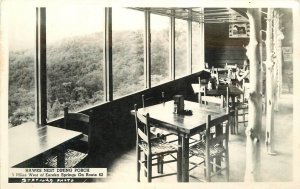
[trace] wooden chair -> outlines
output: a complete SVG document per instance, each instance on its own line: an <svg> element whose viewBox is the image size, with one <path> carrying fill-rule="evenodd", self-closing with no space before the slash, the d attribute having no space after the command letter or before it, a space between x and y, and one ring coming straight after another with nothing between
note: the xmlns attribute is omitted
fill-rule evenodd
<svg viewBox="0 0 300 189"><path fill-rule="evenodd" d="M148 106L157 104L161 103L165 103L165 93L163 92L161 92L161 95L145 94L142 95L142 104L143 108ZM164 138L166 140L168 136L175 135L175 134L167 132L167 131L160 129L156 126L155 125L151 125L150 127L150 131L154 136ZM172 143L173 142L177 139L172 139Z"/></svg>
<svg viewBox="0 0 300 189"><path fill-rule="evenodd" d="M162 103L166 102L165 101L165 94L164 92L160 92L162 93L158 95L156 94L142 94L142 104L143 108L148 106L157 104Z"/></svg>
<svg viewBox="0 0 300 189"><path fill-rule="evenodd" d="M228 99L228 93L227 96L222 95L220 96L208 96L207 93L207 88L200 83L200 78L198 78L199 80L199 84L200 92L198 94L198 101L200 104L211 105L216 105L220 107L221 108L225 108L226 99Z"/></svg>
<svg viewBox="0 0 300 189"><path fill-rule="evenodd" d="M243 87L242 85L243 93L240 98L240 101L235 103L235 110L234 108L235 114L235 124L237 135L238 133L238 129L239 123L243 123L244 127L246 127L246 123L248 122L248 118L247 120L246 117L248 114L248 101L246 96L248 96L247 94L248 90L248 86L246 85L244 81L243 82ZM242 120L240 120L240 117L242 117Z"/></svg>
<svg viewBox="0 0 300 189"><path fill-rule="evenodd" d="M211 120L211 115L207 116L206 126L205 133L205 137L197 143L190 147L190 152L191 156L195 156L200 157L202 161L196 163L191 162L194 166L190 170L200 165L204 164L204 172L205 180L197 178L198 179L204 181L210 182L212 177L216 175L225 170L226 174L226 181L229 181L229 160L228 149L229 127L229 114L226 114L216 119ZM213 136L210 131L214 127L217 133ZM213 166L216 167L216 171L212 171ZM221 162L216 161L221 159ZM226 164L222 165L222 163L223 162ZM225 129L224 127L225 124Z"/></svg>
<svg viewBox="0 0 300 189"><path fill-rule="evenodd" d="M172 144L165 141L160 138L151 138L150 127L151 123L150 118L148 113L146 116L140 114L137 110L137 105L134 106L135 111L136 133L137 137L136 138L136 142L137 164L137 181L140 182L140 178L141 168L145 171L145 176L147 177L147 181L150 182L155 178L173 175L177 174L177 172L165 174L164 175L162 170L158 171L161 174L154 176L152 173L152 166L158 166L158 170L162 169L162 165L168 163L177 162L177 159L181 157L179 155L178 158L172 155L175 153L177 154L177 147ZM173 158L170 160L164 161L164 156L169 156ZM143 153L144 157L143 161L141 157ZM157 163L153 163L154 160L157 160ZM179 166L180 162L176 165Z"/></svg>
<svg viewBox="0 0 300 189"><path fill-rule="evenodd" d="M197 89L193 91L198 93L198 101L201 106L206 106L207 108L220 109L220 112L226 112L226 113L230 111L229 106L229 90L228 86L227 89L226 96L220 95L222 96L208 96L207 94L207 90L206 85L201 83L201 79L202 78L198 77L198 90L194 85L193 89ZM191 145L198 142L198 141L203 139L205 135L205 132L200 132L198 137L198 135L197 135L190 137L190 145ZM215 134L215 130L213 127L210 132L212 136L213 135ZM233 113L234 112L230 113L233 114Z"/></svg>
<svg viewBox="0 0 300 189"><path fill-rule="evenodd" d="M231 85L231 80L234 79L236 79L236 76L237 64L233 65L227 65L227 62L225 68L227 71L227 79L226 77L227 82L225 83L230 83Z"/></svg>
<svg viewBox="0 0 300 189"><path fill-rule="evenodd" d="M215 78L216 80L216 84L219 84L220 83L219 78L220 80L219 75L219 73L218 68L216 68L212 67L211 72L211 78Z"/></svg>
<svg viewBox="0 0 300 189"><path fill-rule="evenodd" d="M92 135L94 124L94 118L93 111L90 111L89 115L81 113L72 113L68 112L68 107L64 107L64 128L67 129L82 132L83 136L81 139L74 141L67 146L65 150L65 165L58 165L57 156L53 155L47 158L46 165L53 167L64 167L68 168L75 167L86 167L89 162L89 155L91 150L92 142Z"/></svg>

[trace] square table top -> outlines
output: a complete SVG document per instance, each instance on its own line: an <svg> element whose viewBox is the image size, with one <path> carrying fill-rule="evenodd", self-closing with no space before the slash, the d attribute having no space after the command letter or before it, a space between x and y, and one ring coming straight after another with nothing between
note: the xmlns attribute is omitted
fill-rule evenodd
<svg viewBox="0 0 300 189"><path fill-rule="evenodd" d="M174 101L172 100L167 102L143 108L138 109L139 113L146 115L148 112L150 118L154 123L157 122L162 127L166 129L175 133L191 135L195 134L200 131L205 129L207 117L207 115L211 115L212 120L226 114L226 112L219 108L209 108L205 105L201 105L198 103L185 100L184 102L184 106L186 110L192 110L192 115L183 115L174 113Z"/></svg>
<svg viewBox="0 0 300 189"><path fill-rule="evenodd" d="M40 126L33 122L29 122L9 129L8 132L8 143L9 159L8 159L10 167L17 165L45 152L65 143L77 138L80 138L83 134L80 132L69 130L48 125Z"/></svg>

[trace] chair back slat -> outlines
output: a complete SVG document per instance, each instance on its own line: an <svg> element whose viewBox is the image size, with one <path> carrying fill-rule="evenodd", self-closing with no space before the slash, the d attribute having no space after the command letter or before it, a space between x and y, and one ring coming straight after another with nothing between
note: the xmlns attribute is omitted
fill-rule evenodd
<svg viewBox="0 0 300 189"><path fill-rule="evenodd" d="M228 115L226 114L224 115L219 117L212 120L210 120L209 125L211 127L221 124L226 121L228 120Z"/></svg>
<svg viewBox="0 0 300 189"><path fill-rule="evenodd" d="M138 112L136 110L136 115L139 121L145 125L149 123L146 122L148 121L146 117L142 115Z"/></svg>
<svg viewBox="0 0 300 189"><path fill-rule="evenodd" d="M144 142L148 144L149 143L148 138L148 137L139 127L138 130L138 134L140 138L141 136L141 138Z"/></svg>
<svg viewBox="0 0 300 189"><path fill-rule="evenodd" d="M91 110L88 115L81 113L72 113L68 112L68 107L65 107L64 110L64 128L67 129L75 131L82 132L86 137L87 135L87 145L85 141L85 144L87 149L80 149L82 148L78 146L78 149L75 147L73 148L82 151L89 153L90 150L93 144L92 138L94 125L95 123L95 119L93 111Z"/></svg>
<svg viewBox="0 0 300 189"><path fill-rule="evenodd" d="M144 107L157 104L165 102L165 94L166 93L162 92L159 94L143 94L142 97L142 107Z"/></svg>
<svg viewBox="0 0 300 189"><path fill-rule="evenodd" d="M90 117L88 115L81 113L68 113L68 119L70 120L74 120L83 122L89 124L90 120Z"/></svg>
<svg viewBox="0 0 300 189"><path fill-rule="evenodd" d="M72 113L68 112L68 107L65 107L64 110L64 128L71 130L72 130L84 133L84 134L89 135L91 127L92 127L90 123L90 116L82 113ZM90 112L91 114L93 113L91 112Z"/></svg>
<svg viewBox="0 0 300 189"><path fill-rule="evenodd" d="M151 153L151 149L150 134L149 116L149 114L148 114L145 116L139 113L137 109L137 104L135 104L134 107L135 113L136 131L137 137L136 135L137 145L138 145L143 142L147 144L148 152Z"/></svg>

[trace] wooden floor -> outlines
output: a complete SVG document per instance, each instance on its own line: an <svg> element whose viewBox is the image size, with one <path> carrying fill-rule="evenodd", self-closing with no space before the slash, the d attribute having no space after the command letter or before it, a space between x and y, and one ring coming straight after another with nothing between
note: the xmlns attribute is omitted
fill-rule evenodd
<svg viewBox="0 0 300 189"><path fill-rule="evenodd" d="M293 130L293 114L292 116L293 108L293 94L283 94L281 97L279 107L279 111L275 113L275 150L277 154L276 156L267 155L266 151L264 131L265 131L265 116L263 116L263 126L261 140L261 181L267 182L272 181L281 182L292 181L293 175L292 177L293 169L292 165L293 159L293 150L292 146L293 140L292 136ZM239 135L230 135L229 147L230 171L230 182L243 182L245 170L245 157L246 143L245 130L244 126L239 125ZM108 167L108 177L105 179L98 180L95 182L106 182L129 183L136 182L136 164L135 149L132 149L124 154L113 163L111 167ZM171 176L152 180L155 183L159 182L168 183L177 182L176 176ZM202 166L191 171L191 174L198 177L203 177L203 171ZM221 175L211 181L216 182L225 182L225 177ZM166 171L176 169L176 164L166 165ZM190 178L190 182L199 182L195 178ZM141 182L146 182L145 179ZM156 172L155 168L153 172Z"/></svg>

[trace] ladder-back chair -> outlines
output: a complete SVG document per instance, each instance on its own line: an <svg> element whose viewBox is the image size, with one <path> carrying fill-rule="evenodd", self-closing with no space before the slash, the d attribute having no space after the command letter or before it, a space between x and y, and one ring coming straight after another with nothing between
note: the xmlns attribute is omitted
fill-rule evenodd
<svg viewBox="0 0 300 189"><path fill-rule="evenodd" d="M81 113L71 113L68 111L68 107L64 107L64 128L67 129L82 132L83 136L81 139L74 141L70 144L66 146L65 153L65 165L57 165L58 162L62 162L57 160L57 156L52 156L48 157L46 161L46 165L53 167L64 167L68 168L73 167L86 167L88 163L90 157L89 155L91 150L92 142L92 136L95 119L93 111L90 111L88 115Z"/></svg>
<svg viewBox="0 0 300 189"><path fill-rule="evenodd" d="M225 170L226 176L226 181L229 181L229 158L228 149L229 127L229 113L215 119L211 119L211 115L207 116L205 133L205 137L197 143L190 147L190 152L191 156L195 156L199 157L203 161L196 163L191 162L194 166L190 170L200 165L204 164L204 175L205 179L197 179L204 181L210 182L212 177L216 175ZM210 131L213 127L216 131L216 135L212 135ZM212 167L216 167L216 171L212 171ZM217 159L221 160L221 162L215 160ZM225 129L224 127L225 124Z"/></svg>
<svg viewBox="0 0 300 189"><path fill-rule="evenodd" d="M140 182L141 168L145 171L145 176L147 177L147 181L150 182L155 178L173 175L177 174L177 171L172 173L164 174L162 173L163 171L159 169L162 169L162 165L168 163L177 162L178 156L178 151L177 147L172 144L165 141L160 138L151 138L150 126L151 124L149 113L145 116L139 113L137 109L137 105L134 106L135 112L136 134L136 142L137 164L137 181ZM158 165L158 171L159 174L155 176L152 171L152 167ZM165 156L168 156L172 159L165 161L164 159ZM157 163L153 163L154 160L157 160ZM141 159L142 155L144 155L144 159ZM177 155L175 158L174 154Z"/></svg>

